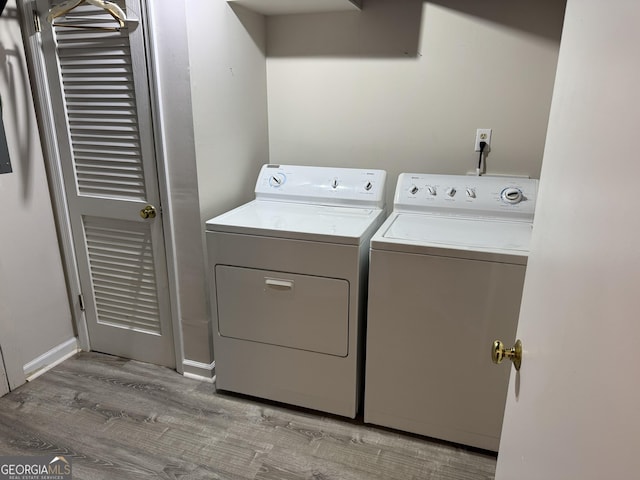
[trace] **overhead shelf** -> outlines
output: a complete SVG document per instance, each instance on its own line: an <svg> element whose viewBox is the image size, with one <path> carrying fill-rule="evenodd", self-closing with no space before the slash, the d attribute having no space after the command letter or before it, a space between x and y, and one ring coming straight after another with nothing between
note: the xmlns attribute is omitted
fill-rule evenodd
<svg viewBox="0 0 640 480"><path fill-rule="evenodd" d="M226 0L230 4L240 5L263 15L276 15L326 12L351 11L357 11L361 10L362 4L362 0Z"/></svg>

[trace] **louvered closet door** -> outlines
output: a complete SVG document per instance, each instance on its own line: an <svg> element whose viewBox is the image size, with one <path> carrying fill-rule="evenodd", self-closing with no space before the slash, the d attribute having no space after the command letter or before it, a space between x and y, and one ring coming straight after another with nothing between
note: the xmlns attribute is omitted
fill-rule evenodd
<svg viewBox="0 0 640 480"><path fill-rule="evenodd" d="M46 15L53 2L37 0L42 26L42 41L56 119L57 135L81 280L91 347L94 350L173 367L175 363L163 236L144 44L142 9L139 1L122 0L117 2L129 15L141 20L140 25L117 32L92 29L74 29L48 25ZM54 23L113 26L115 21L103 10L90 4L83 4ZM143 219L139 212L148 205L155 206L157 213L155 218Z"/></svg>

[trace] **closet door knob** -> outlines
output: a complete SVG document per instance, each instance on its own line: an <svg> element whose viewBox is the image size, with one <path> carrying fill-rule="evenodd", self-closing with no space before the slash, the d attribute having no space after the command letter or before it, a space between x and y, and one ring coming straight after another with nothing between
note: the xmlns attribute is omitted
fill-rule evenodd
<svg viewBox="0 0 640 480"><path fill-rule="evenodd" d="M141 210L140 211L140 216L144 219L155 218L157 213L155 207L151 205L147 205Z"/></svg>

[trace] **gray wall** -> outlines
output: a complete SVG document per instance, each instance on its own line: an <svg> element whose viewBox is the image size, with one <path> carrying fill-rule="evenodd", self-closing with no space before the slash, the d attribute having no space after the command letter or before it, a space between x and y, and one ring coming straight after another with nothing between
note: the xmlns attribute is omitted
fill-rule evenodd
<svg viewBox="0 0 640 480"><path fill-rule="evenodd" d="M265 55L266 47L266 18L237 5L232 7L224 0L190 0L187 5L187 15L195 136L201 216L203 221L253 198L253 192L260 165L269 163L267 117L267 100Z"/></svg>
<svg viewBox="0 0 640 480"><path fill-rule="evenodd" d="M0 342L12 388L24 382L24 365L75 336L68 302L59 246L56 235L52 208L32 100L15 0L10 0L0 20L0 92L3 102L3 116L13 173L0 175Z"/></svg>
<svg viewBox="0 0 640 480"><path fill-rule="evenodd" d="M390 173L389 189L393 191L396 175L401 172L418 172L462 174L475 170L478 156L473 150L476 128L493 128L492 150L488 157L487 173L526 175L539 178L560 39L565 3L557 0L527 1L499 0L442 0L431 2L419 0L365 0L362 12L307 15L285 15L268 17L267 69L270 159L274 163L284 163L383 168Z"/></svg>

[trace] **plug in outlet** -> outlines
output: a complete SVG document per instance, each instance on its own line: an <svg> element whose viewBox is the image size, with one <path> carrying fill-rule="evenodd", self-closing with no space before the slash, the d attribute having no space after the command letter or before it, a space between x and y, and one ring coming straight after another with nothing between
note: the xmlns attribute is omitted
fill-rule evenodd
<svg viewBox="0 0 640 480"><path fill-rule="evenodd" d="M486 142L487 146L485 148L485 152L489 150L487 147L489 147L491 143L491 139L492 129L477 129L475 143L475 152L480 152L480 142L482 141Z"/></svg>

